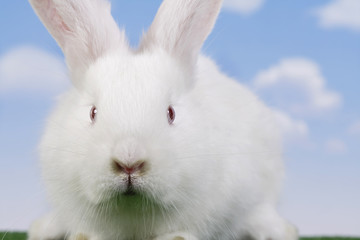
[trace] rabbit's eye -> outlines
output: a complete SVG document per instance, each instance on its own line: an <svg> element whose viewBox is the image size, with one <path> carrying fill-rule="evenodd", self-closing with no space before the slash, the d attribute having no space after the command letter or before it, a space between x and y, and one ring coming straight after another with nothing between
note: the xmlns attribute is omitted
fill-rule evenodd
<svg viewBox="0 0 360 240"><path fill-rule="evenodd" d="M95 121L97 111L96 106L92 106L91 110L90 111L90 118L93 124Z"/></svg>
<svg viewBox="0 0 360 240"><path fill-rule="evenodd" d="M167 113L168 121L170 125L173 124L173 123L175 119L175 112L174 108L170 105L168 108Z"/></svg>

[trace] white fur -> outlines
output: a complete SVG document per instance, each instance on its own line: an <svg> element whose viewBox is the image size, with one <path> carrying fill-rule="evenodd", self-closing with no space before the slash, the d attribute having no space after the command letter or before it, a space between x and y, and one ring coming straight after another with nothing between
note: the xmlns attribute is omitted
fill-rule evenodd
<svg viewBox="0 0 360 240"><path fill-rule="evenodd" d="M297 240L296 230L278 215L275 209L283 173L281 142L270 112L250 91L221 73L210 59L197 55L202 44L212 28L221 4L221 0L185 0L179 1L165 0L138 51L128 49L125 41L121 41L89 61L94 55L86 51L80 52L86 60L72 60L77 53L64 51L70 68L77 72L73 77L75 87L62 97L57 108L51 116L40 147L42 172L54 210L52 215L36 223L29 233L31 240L52 239L53 235L75 239L81 234L88 236L89 240L139 239L170 240L183 239L187 240L236 239L251 237L257 240ZM76 39L62 34L59 40L58 32L65 24L58 19L73 18L74 10L78 15L77 20L83 22L75 27L74 33L78 38L83 26L92 29L100 28L96 20L101 18L110 19L110 11L94 11L83 7L90 3L106 5L99 0L60 1L30 0L33 6L60 46ZM126 188L126 176L113 170L113 158L119 159L126 164L131 164L141 159L147 162L146 174L133 176L134 187L140 194L133 196L125 196L121 194ZM81 42L95 42L106 45L98 49L107 49L106 41L95 32L90 35L85 35ZM168 124L167 109L171 104L176 112L176 119L172 126ZM89 114L92 104L96 106L98 111L95 122L91 122ZM57 18L46 18L49 7L45 7L44 2L49 3ZM44 231L46 223L52 227ZM87 20L90 13L96 14Z"/></svg>

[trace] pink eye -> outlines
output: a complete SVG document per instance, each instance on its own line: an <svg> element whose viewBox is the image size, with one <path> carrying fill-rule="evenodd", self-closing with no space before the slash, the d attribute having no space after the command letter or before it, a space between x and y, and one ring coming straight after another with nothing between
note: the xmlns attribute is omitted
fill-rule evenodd
<svg viewBox="0 0 360 240"><path fill-rule="evenodd" d="M173 124L173 123L175 119L175 111L174 109L171 105L168 107L167 114L169 124Z"/></svg>
<svg viewBox="0 0 360 240"><path fill-rule="evenodd" d="M95 121L97 110L95 106L92 106L91 110L90 111L90 118L93 124Z"/></svg>

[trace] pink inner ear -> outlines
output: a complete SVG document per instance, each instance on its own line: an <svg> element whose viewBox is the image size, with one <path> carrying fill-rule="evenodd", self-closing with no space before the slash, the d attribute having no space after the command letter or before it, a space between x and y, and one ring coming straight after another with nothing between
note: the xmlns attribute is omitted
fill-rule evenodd
<svg viewBox="0 0 360 240"><path fill-rule="evenodd" d="M70 29L65 23L61 17L57 12L56 8L53 5L51 1L52 0L48 0L47 3L47 12L48 18L51 22L55 23L56 27L61 31L63 32L68 31L68 32L72 31Z"/></svg>

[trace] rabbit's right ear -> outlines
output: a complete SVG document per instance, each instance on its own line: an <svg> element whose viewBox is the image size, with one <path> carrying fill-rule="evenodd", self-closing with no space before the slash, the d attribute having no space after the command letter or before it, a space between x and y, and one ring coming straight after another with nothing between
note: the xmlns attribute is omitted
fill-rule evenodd
<svg viewBox="0 0 360 240"><path fill-rule="evenodd" d="M140 51L142 51L154 47L160 47L172 55L181 60L185 63L193 66L197 60L198 54L203 43L212 30L221 7L222 0L164 0L159 9L152 24L142 40L140 47Z"/></svg>
<svg viewBox="0 0 360 240"><path fill-rule="evenodd" d="M86 70L88 66L107 51L116 48L122 48L128 52L128 47L124 32L120 31L117 25L111 15L110 8L110 3L104 0L29 0L33 8L41 20L63 51L71 74L76 76Z"/></svg>

